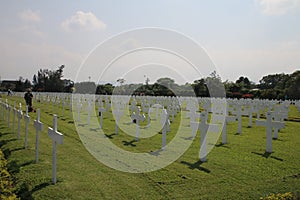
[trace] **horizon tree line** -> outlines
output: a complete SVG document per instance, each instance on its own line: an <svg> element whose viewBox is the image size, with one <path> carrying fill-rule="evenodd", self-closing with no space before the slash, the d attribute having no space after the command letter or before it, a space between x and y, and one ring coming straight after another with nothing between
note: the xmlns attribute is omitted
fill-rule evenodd
<svg viewBox="0 0 300 200"><path fill-rule="evenodd" d="M215 70L207 77L201 78L192 82L194 83L186 83L182 85L177 84L173 79L166 77L158 79L154 84L150 84L148 77L144 83L134 84L126 84L126 80L124 78L120 78L115 81L120 84L114 85L110 83L102 84L97 84L91 81L75 83L71 80L63 79L63 71L66 66L60 65L57 70L41 69L33 76L32 84L28 79L24 80L21 76L15 83L15 87L14 91L22 92L29 88L36 92L69 92L96 94L104 94L109 95L113 94L124 95L139 95L162 96L192 96L203 97L216 96L234 98L249 98L272 99L300 99L300 69L290 74L280 73L282 74L271 74L262 77L258 84L251 81L248 77L240 76L235 82L227 80L223 82ZM1 83L1 89L6 90L11 89L11 85L7 84L3 87Z"/></svg>

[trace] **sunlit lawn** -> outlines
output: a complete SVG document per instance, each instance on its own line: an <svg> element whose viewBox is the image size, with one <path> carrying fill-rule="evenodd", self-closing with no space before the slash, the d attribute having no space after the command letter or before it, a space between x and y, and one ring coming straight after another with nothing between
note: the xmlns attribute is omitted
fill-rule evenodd
<svg viewBox="0 0 300 200"><path fill-rule="evenodd" d="M15 179L17 190L17 195L25 199L258 199L271 193L283 193L287 192L300 193L300 122L292 121L286 121L286 127L280 131L278 140L273 140L273 154L265 154L265 148L266 136L264 127L256 127L254 119L253 128L247 128L249 118L243 117L243 127L241 136L237 134L237 122L228 123L228 144L222 145L218 142L214 149L209 153L207 162L201 163L198 158L199 152L199 131L190 148L178 160L166 167L157 171L137 174L121 172L106 166L94 158L84 147L75 129L73 118L67 105L63 117L61 108L47 103L34 104L41 109L41 120L44 124L44 129L40 134L39 163L35 163L35 129L32 125L37 113L30 113L31 119L29 130L28 149L24 149L24 120L22 120L21 133L21 139L17 140L17 125L12 131L12 125L8 128L0 113L0 145L9 163L9 170ZM118 135L114 135L115 123L111 113L104 113L104 131L114 144L128 151L137 152L148 152L161 148L161 134L157 134L153 137L134 142L134 137L127 135L120 129ZM57 173L58 181L56 185L51 184L52 142L47 133L48 126L52 126L52 113L58 114L58 130L64 134L64 145L57 145ZM170 142L176 134L179 124L189 125L183 111L183 121L177 116L171 126L171 130L166 141ZM300 114L295 107L291 105L290 119L300 119ZM11 97L8 102L13 105L13 100L24 103L22 98ZM81 121L86 123L88 119L81 117ZM11 124L13 115L11 110ZM142 125L147 125L144 121Z"/></svg>

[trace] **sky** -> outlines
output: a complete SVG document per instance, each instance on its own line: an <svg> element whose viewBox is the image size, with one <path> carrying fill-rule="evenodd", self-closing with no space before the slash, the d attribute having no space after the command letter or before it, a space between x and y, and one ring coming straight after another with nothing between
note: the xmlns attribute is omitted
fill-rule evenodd
<svg viewBox="0 0 300 200"><path fill-rule="evenodd" d="M119 78L124 78L127 83L136 82L144 82L147 76L152 84L159 78L168 76L180 84L190 83L207 75L215 69L223 80L235 81L241 76L246 76L252 81L257 83L263 76L276 73L291 73L300 69L300 0L212 0L208 1L194 0L160 0L148 1L144 0L80 1L56 1L11 0L2 2L0 9L0 74L1 80L16 80L21 76L30 80L39 69L47 69L56 70L60 65L65 65L64 78L80 81L86 81L90 80L100 83L109 82L114 83ZM193 68L191 63L197 65L198 71ZM138 48L143 50L126 53ZM156 47L156 49L147 49L143 47ZM111 62L121 55L116 62ZM199 47L193 46L196 42ZM166 49L162 51L157 49Z"/></svg>

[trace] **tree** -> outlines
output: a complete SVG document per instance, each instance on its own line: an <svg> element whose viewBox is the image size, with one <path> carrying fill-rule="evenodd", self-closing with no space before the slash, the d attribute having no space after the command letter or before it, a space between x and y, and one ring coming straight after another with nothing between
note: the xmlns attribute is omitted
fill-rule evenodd
<svg viewBox="0 0 300 200"><path fill-rule="evenodd" d="M192 89L193 88L195 93L197 97L208 97L209 95L209 93L207 88L206 83L204 78L198 80L197 81L196 79L192 85Z"/></svg>
<svg viewBox="0 0 300 200"><path fill-rule="evenodd" d="M82 82L78 83L75 83L74 87L75 89L75 93L86 94L95 94L96 92L96 84L93 82Z"/></svg>
<svg viewBox="0 0 300 200"><path fill-rule="evenodd" d="M287 98L292 99L300 99L300 70L297 71L292 74L291 75L289 80L287 84L288 85L290 86L287 89Z"/></svg>
<svg viewBox="0 0 300 200"><path fill-rule="evenodd" d="M218 72L214 71L210 74L210 76L205 79L205 82L209 92L209 96L214 97L225 97L226 95L225 89L223 84L221 80L221 77L216 73Z"/></svg>
<svg viewBox="0 0 300 200"><path fill-rule="evenodd" d="M163 96L175 96L176 85L174 80L170 78L166 77L158 79L155 83L154 82L153 89L154 95Z"/></svg>
<svg viewBox="0 0 300 200"><path fill-rule="evenodd" d="M121 78L117 79L117 82L120 83L121 87L125 82L126 80L124 78Z"/></svg>
<svg viewBox="0 0 300 200"><path fill-rule="evenodd" d="M64 65L60 65L57 70L54 71L46 69L40 69L38 72L38 74L33 76L33 80L34 88L35 91L56 92L60 92L64 91L64 83L62 79L61 79L63 76L63 70L65 67Z"/></svg>

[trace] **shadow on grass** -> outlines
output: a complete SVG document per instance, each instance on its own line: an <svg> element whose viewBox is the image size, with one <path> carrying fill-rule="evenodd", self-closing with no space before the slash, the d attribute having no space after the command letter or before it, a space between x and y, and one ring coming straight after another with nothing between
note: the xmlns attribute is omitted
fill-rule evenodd
<svg viewBox="0 0 300 200"><path fill-rule="evenodd" d="M34 187L31 191L31 193L33 193L42 189L50 185L52 185L52 182L44 182L46 183L42 183Z"/></svg>
<svg viewBox="0 0 300 200"><path fill-rule="evenodd" d="M204 163L200 160L198 160L198 161L194 163L190 163L185 161L182 161L179 163L189 166L189 169L193 169L191 170L197 169L204 172L208 173L212 172L208 169L200 166Z"/></svg>
<svg viewBox="0 0 300 200"><path fill-rule="evenodd" d="M17 189L16 194L20 199L33 200L34 198L32 196L31 192L30 192L28 184L24 183L23 183L19 185L18 184L16 191Z"/></svg>
<svg viewBox="0 0 300 200"><path fill-rule="evenodd" d="M228 146L224 146L227 144L220 143L218 144L216 144L215 147L220 147L227 148L231 148Z"/></svg>
<svg viewBox="0 0 300 200"><path fill-rule="evenodd" d="M164 150L160 149L156 151L153 151L149 152L149 154L155 156L159 156L160 154L160 153Z"/></svg>
<svg viewBox="0 0 300 200"><path fill-rule="evenodd" d="M5 133L0 133L0 137L11 134L12 133L7 132Z"/></svg>
<svg viewBox="0 0 300 200"><path fill-rule="evenodd" d="M18 164L18 162L14 160L8 163L8 171L13 174L13 173L17 173L19 172L21 167L24 167L28 165L33 164L36 162L33 160L20 164Z"/></svg>
<svg viewBox="0 0 300 200"><path fill-rule="evenodd" d="M233 135L241 135L241 133L236 133Z"/></svg>
<svg viewBox="0 0 300 200"><path fill-rule="evenodd" d="M18 140L16 139L9 139L7 140L1 140L0 143L0 148L10 142Z"/></svg>
<svg viewBox="0 0 300 200"><path fill-rule="evenodd" d="M251 152L252 153L258 155L259 155L265 158L270 158L268 157L275 159L279 161L283 161L283 159L273 156L270 155L273 153L265 152L265 153Z"/></svg>
<svg viewBox="0 0 300 200"><path fill-rule="evenodd" d="M187 140L194 140L196 138L192 136L188 137L181 137L182 139Z"/></svg>
<svg viewBox="0 0 300 200"><path fill-rule="evenodd" d="M284 140L276 138L272 138L272 140L277 141L284 141Z"/></svg>
<svg viewBox="0 0 300 200"><path fill-rule="evenodd" d="M101 128L90 128L90 131L97 132L99 130L101 130Z"/></svg>
<svg viewBox="0 0 300 200"><path fill-rule="evenodd" d="M104 134L107 138L112 139L113 139L113 136L117 134L113 133L111 134Z"/></svg>
<svg viewBox="0 0 300 200"><path fill-rule="evenodd" d="M135 124L132 122L125 122L122 124L127 125Z"/></svg>
<svg viewBox="0 0 300 200"><path fill-rule="evenodd" d="M134 143L138 141L134 140L130 140L132 141L127 142L129 141L122 141L123 145L128 146L136 147L136 145Z"/></svg>

